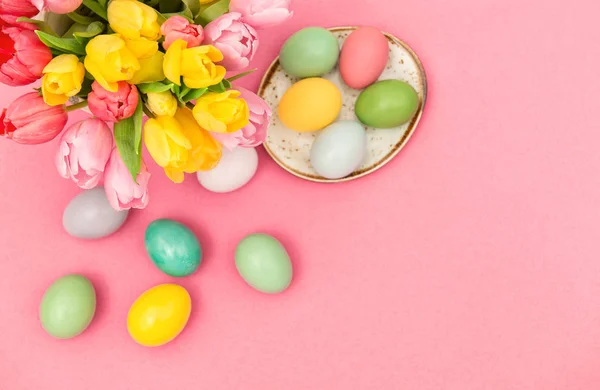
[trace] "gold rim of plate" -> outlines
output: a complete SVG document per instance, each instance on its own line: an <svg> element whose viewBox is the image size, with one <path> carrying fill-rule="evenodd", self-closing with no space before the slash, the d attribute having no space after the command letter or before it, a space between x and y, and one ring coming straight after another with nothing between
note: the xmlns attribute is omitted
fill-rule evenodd
<svg viewBox="0 0 600 390"><path fill-rule="evenodd" d="M320 176L307 174L298 171L287 165L277 157L266 141L263 145L268 154L277 164L288 172L300 178L310 181L324 183L334 183L345 182L361 178L376 171L384 166L394 158L403 149L414 132L422 116L427 98L427 79L425 70L420 59L410 46L392 34L382 31L389 41L395 44L402 46L413 58L417 66L420 76L423 90L419 105L417 112L411 121L408 128L402 137L394 146L389 153L370 167L358 170L343 178L339 179L328 179ZM279 65L279 56L277 56L266 71L259 86L258 95L264 98L264 94L269 84ZM353 31L359 28L359 26L342 26L329 28L327 29L332 32L338 32ZM273 115L277 115L276 111Z"/></svg>

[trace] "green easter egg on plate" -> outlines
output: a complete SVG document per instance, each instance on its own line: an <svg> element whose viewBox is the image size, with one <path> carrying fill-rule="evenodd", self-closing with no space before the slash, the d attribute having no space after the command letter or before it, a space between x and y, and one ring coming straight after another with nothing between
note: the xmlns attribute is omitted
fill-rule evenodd
<svg viewBox="0 0 600 390"><path fill-rule="evenodd" d="M152 222L147 228L145 235L145 244L146 250L153 263L163 272L169 276L178 277L182 277L190 275L196 271L201 262L202 256L202 252L200 244L197 238L189 228L178 222L167 219L160 219Z"/></svg>
<svg viewBox="0 0 600 390"><path fill-rule="evenodd" d="M376 128L391 128L403 125L411 120L417 111L419 106L419 97L414 88L407 83L399 80L384 80L371 85L361 92L357 100L355 108L355 113L358 119L365 125Z"/></svg>
<svg viewBox="0 0 600 390"><path fill-rule="evenodd" d="M243 239L238 245L236 251L235 258L237 270L243 279L252 287L261 292L271 294L279 293L287 289L291 283L293 274L292 264L289 255L283 246L278 240L271 236L266 234L252 234Z"/></svg>
<svg viewBox="0 0 600 390"><path fill-rule="evenodd" d="M72 338L80 334L89 326L94 316L96 308L96 297L95 290L90 280L83 276L74 274L62 277L53 282L51 286L47 289L41 301L39 311L40 320L44 330L52 336L61 339L67 339Z"/></svg>
<svg viewBox="0 0 600 390"><path fill-rule="evenodd" d="M301 30L292 35L284 44L280 52L279 60L282 67L289 75L300 78L317 77L325 74L331 71L337 64L340 52L339 44L335 36L329 30L319 27L310 27Z"/></svg>

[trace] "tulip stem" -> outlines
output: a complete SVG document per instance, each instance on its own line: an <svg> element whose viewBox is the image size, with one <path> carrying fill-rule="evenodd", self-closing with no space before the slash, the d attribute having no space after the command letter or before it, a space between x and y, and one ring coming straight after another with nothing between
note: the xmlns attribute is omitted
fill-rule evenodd
<svg viewBox="0 0 600 390"><path fill-rule="evenodd" d="M69 112L74 111L79 109L84 108L88 106L88 101L86 100L83 101L66 107L66 111Z"/></svg>
<svg viewBox="0 0 600 390"><path fill-rule="evenodd" d="M94 0L83 0L83 5L105 20L108 20L107 12L99 3Z"/></svg>
<svg viewBox="0 0 600 390"><path fill-rule="evenodd" d="M149 118L155 118L155 115L147 108L145 104L142 103L142 108L145 115Z"/></svg>

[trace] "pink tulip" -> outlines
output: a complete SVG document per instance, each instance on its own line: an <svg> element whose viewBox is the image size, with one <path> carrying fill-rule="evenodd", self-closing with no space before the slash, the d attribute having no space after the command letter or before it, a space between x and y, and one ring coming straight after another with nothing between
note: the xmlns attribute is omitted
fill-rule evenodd
<svg viewBox="0 0 600 390"><path fill-rule="evenodd" d="M41 77L43 69L52 60L52 55L49 48L42 43L34 32L17 27L8 27L1 21L2 29L0 36L0 82L12 86L20 86L29 84L35 81Z"/></svg>
<svg viewBox="0 0 600 390"><path fill-rule="evenodd" d="M104 174L104 186L107 197L110 203L115 210L125 210L133 208L142 209L147 207L149 201L148 184L151 175L147 170L145 163L142 160L140 171L136 178L137 184L134 182L130 173L122 160L117 148L114 148L112 152Z"/></svg>
<svg viewBox="0 0 600 390"><path fill-rule="evenodd" d="M211 44L216 47L222 52L224 59L221 63L229 71L235 71L244 69L248 66L258 48L259 43L258 36L254 28L249 25L242 22L240 13L231 12L223 15L208 24L205 28L205 44Z"/></svg>
<svg viewBox="0 0 600 390"><path fill-rule="evenodd" d="M275 26L284 22L294 15L289 9L291 0L231 0L229 8L231 12L236 12L242 14L242 21L252 26L257 29L261 29Z"/></svg>
<svg viewBox="0 0 600 390"><path fill-rule="evenodd" d="M95 118L81 121L68 128L63 134L60 140L59 149L56 158L56 166L60 175L65 178L71 178L80 188L89 189L96 187L100 181L113 148L113 136L111 131L105 122Z"/></svg>
<svg viewBox="0 0 600 390"><path fill-rule="evenodd" d="M204 38L204 31L202 27L198 25L192 24L185 18L180 16L171 16L161 27L161 31L164 36L163 48L167 50L173 42L179 39L186 41L188 43L187 48L195 47L200 45Z"/></svg>
<svg viewBox="0 0 600 390"><path fill-rule="evenodd" d="M38 29L38 27L34 24L26 22L17 22L17 19L21 18L20 17L20 16L5 14L0 14L0 21L1 19L0 25L2 25L9 24L7 25L18 27L25 30L30 30L34 31ZM6 23L1 23L4 22Z"/></svg>
<svg viewBox="0 0 600 390"><path fill-rule="evenodd" d="M55 138L63 129L68 121L68 117L64 106L50 106L46 104L41 96L36 92L32 92L18 98L0 113L0 135L22 144L39 144L47 142Z"/></svg>
<svg viewBox="0 0 600 390"><path fill-rule="evenodd" d="M139 94L136 86L128 84L127 82L122 81L118 83L118 91L114 92L106 91L96 80L92 85L92 91L88 96L88 106L90 110L95 116L104 121L115 122L131 117L136 110L139 98Z"/></svg>
<svg viewBox="0 0 600 390"><path fill-rule="evenodd" d="M49 11L56 14L66 14L74 11L81 6L83 0L30 0L39 10L44 10Z"/></svg>
<svg viewBox="0 0 600 390"><path fill-rule="evenodd" d="M23 16L28 17L32 17L38 14L39 11L33 3L29 0L0 0L0 14L7 15L13 15L19 17Z"/></svg>
<svg viewBox="0 0 600 390"><path fill-rule="evenodd" d="M246 100L250 111L250 122L246 127L233 133L210 133L213 137L229 150L232 150L238 147L247 148L251 148L259 146L265 141L272 114L271 109L265 101L252 92L237 86L233 88L242 92L241 97Z"/></svg>

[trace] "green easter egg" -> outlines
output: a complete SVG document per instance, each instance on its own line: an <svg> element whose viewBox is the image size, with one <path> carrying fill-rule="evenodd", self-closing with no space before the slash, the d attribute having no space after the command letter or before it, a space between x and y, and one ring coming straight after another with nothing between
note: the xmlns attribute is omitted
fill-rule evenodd
<svg viewBox="0 0 600 390"><path fill-rule="evenodd" d="M355 113L358 119L363 123L368 126L376 128L391 128L403 125L412 119L416 112L419 106L419 97L414 88L405 82L398 80L384 80L371 85L361 92L357 100L355 108Z"/></svg>
<svg viewBox="0 0 600 390"><path fill-rule="evenodd" d="M83 276L74 274L62 277L56 280L46 291L41 302L39 312L41 324L45 331L54 337L61 339L67 339L72 338L82 333L89 325L94 317L96 306L96 297L95 290L90 280Z"/></svg>
<svg viewBox="0 0 600 390"><path fill-rule="evenodd" d="M237 270L241 276L250 286L263 293L274 294L282 292L288 288L292 280L293 271L291 261L287 252L281 243L272 236L264 234L252 234L243 239L238 245L236 251L235 258Z"/></svg>
<svg viewBox="0 0 600 390"><path fill-rule="evenodd" d="M340 50L338 42L334 35L326 29L319 27L310 27L301 30L292 35L284 44L282 47L279 60L282 67L289 75L300 78L317 77L325 74L331 71L336 65L338 61Z"/></svg>
<svg viewBox="0 0 600 390"><path fill-rule="evenodd" d="M177 277L182 277L190 275L196 271L200 264L202 257L202 252L199 241L192 231L184 225L178 222L167 219L160 219L153 222L147 227L145 235L145 246L148 254L152 261L161 271L170 276Z"/></svg>

